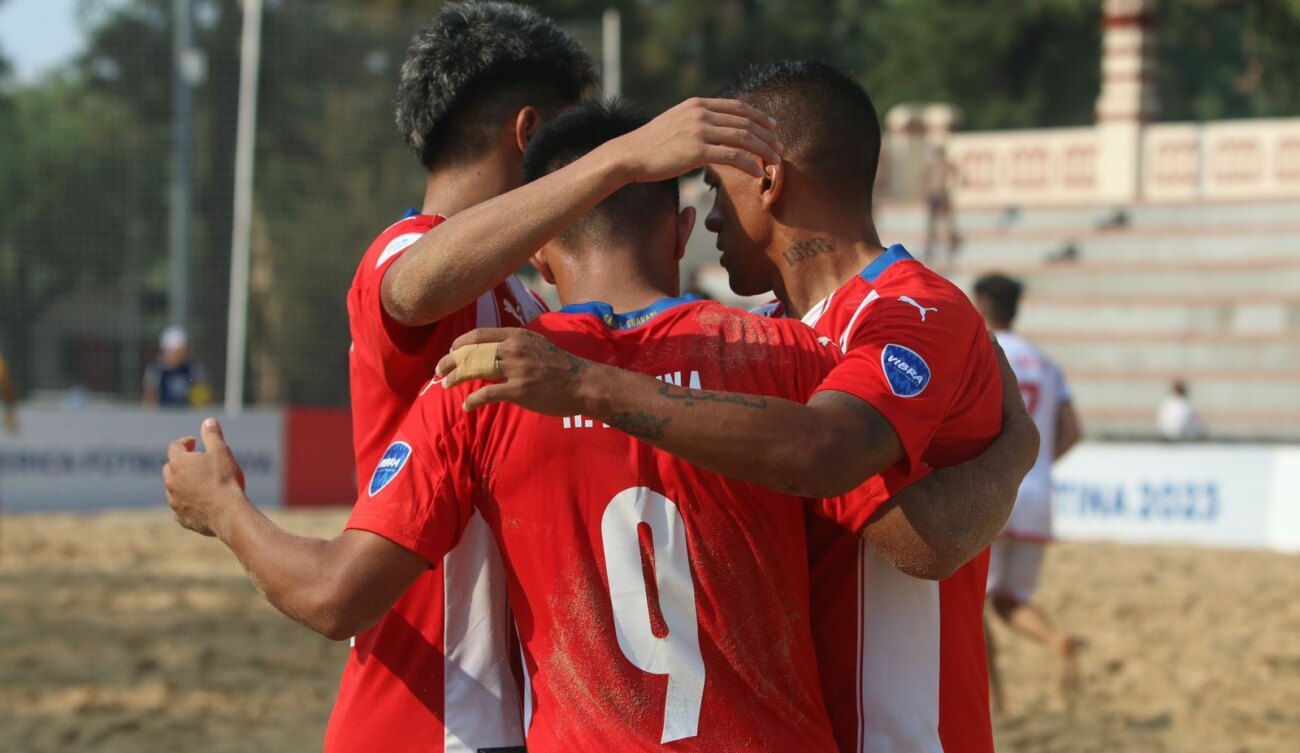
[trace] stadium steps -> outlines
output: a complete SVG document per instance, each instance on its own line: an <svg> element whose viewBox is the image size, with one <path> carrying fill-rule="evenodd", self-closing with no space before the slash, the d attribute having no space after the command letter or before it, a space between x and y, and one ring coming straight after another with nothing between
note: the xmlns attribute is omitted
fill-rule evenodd
<svg viewBox="0 0 1300 753"><path fill-rule="evenodd" d="M1192 399L1214 438L1300 441L1300 201L1203 205L1138 206L1126 210L1127 224L1102 229L1115 210L1081 209L1022 210L1008 226L1006 213L986 210L959 213L957 220L965 242L955 262L934 264L969 292L978 275L997 270L1021 279L1028 285L1018 326L1064 367L1089 435L1138 439L1155 435L1155 411L1176 378L1188 382ZM903 242L919 254L925 219L923 207L898 204L881 211L882 236L889 242ZM1073 261L1049 260L1069 243L1078 255Z"/></svg>
<svg viewBox="0 0 1300 753"><path fill-rule="evenodd" d="M1174 378L1187 381L1193 401L1214 438L1300 441L1300 200L1244 203L1144 205L1125 208L1123 225L1107 226L1117 214L1114 208L1060 208L958 211L957 224L965 242L954 264L938 261L933 265L969 292L978 275L998 270L1022 279L1028 286L1018 325L1065 368L1089 436L1134 439L1155 437L1155 413ZM699 186L684 186L683 197L698 208L700 220L688 247L686 267L704 270L698 281L718 298L739 305L751 304L729 296L723 271L716 266L715 237L701 226L711 198ZM886 204L876 214L885 243L903 242L918 258L923 250L925 207L917 202ZM1071 261L1050 261L1069 244L1078 255Z"/></svg>

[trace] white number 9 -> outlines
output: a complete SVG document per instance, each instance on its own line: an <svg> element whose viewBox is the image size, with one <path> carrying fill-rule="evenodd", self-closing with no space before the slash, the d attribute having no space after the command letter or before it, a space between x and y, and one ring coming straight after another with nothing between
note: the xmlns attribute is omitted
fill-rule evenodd
<svg viewBox="0 0 1300 753"><path fill-rule="evenodd" d="M684 526L675 503L649 488L635 487L622 491L610 501L602 517L601 529L616 635L620 648L631 663L644 672L668 677L661 744L697 735L705 680L705 669L699 645L697 612ZM668 631L661 637L653 633L638 528L644 522L649 528L653 545L654 575L659 598L659 607Z"/></svg>

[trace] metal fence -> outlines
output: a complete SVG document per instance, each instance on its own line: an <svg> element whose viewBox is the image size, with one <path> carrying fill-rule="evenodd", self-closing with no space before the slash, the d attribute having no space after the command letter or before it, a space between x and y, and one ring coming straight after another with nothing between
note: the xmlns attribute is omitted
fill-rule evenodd
<svg viewBox="0 0 1300 753"><path fill-rule="evenodd" d="M88 45L78 60L36 82L7 79L0 89L0 347L25 398L40 403L131 402L140 400L145 367L158 353L160 332L177 322L187 329L193 358L203 368L216 403L224 392L242 15L237 0L133 0L87 7ZM272 0L264 4L251 231L246 403L255 404L345 405L348 397L346 292L358 258L372 238L422 199L423 175L393 125L392 101L406 44L442 2L361 3ZM600 18L571 25L576 36L599 58ZM176 48L176 10L189 4L193 34L188 49Z"/></svg>

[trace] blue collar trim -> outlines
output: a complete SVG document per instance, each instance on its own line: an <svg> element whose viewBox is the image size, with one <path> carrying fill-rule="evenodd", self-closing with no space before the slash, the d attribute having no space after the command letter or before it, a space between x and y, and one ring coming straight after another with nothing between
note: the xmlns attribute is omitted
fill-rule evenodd
<svg viewBox="0 0 1300 753"><path fill-rule="evenodd" d="M408 219L414 217L419 216L423 213L414 208L408 208L402 219Z"/></svg>
<svg viewBox="0 0 1300 753"><path fill-rule="evenodd" d="M600 318L607 327L617 330L627 330L642 326L655 318L660 314L674 307L699 300L697 296L689 293L681 297L662 299L642 309L621 314L614 312L611 306L603 302L588 302L568 305L560 309L560 313L571 314L588 314Z"/></svg>
<svg viewBox="0 0 1300 753"><path fill-rule="evenodd" d="M886 252L869 264L860 274L868 283L873 283L890 267L895 263L914 259L901 244L894 244L888 248Z"/></svg>

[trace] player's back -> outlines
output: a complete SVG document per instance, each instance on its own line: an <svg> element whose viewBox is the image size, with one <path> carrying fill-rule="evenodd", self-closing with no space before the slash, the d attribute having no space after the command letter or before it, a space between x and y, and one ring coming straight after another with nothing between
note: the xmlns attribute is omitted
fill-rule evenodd
<svg viewBox="0 0 1300 753"><path fill-rule="evenodd" d="M1013 331L1003 330L995 333L1017 378L1027 409L1036 425L1041 438L1038 457L1034 466L1022 481L1016 505L1007 525L1009 531L1037 537L1050 535L1050 511L1051 477L1059 411L1063 402L1069 400L1068 391L1061 370L1033 343Z"/></svg>
<svg viewBox="0 0 1300 753"><path fill-rule="evenodd" d="M584 416L546 417L504 404L472 413L473 457L484 468L480 510L499 538L510 579L512 605L524 644L536 712L527 733L530 751L658 750L669 740L681 751L833 751L834 745L821 698L810 631L803 500L711 474ZM530 326L573 354L652 375L682 387L752 393L756 411L767 396L804 400L834 360L834 352L798 323L768 321L710 302L670 299L621 317L599 304L587 304L544 316ZM643 431L654 431L656 418L642 415Z"/></svg>

